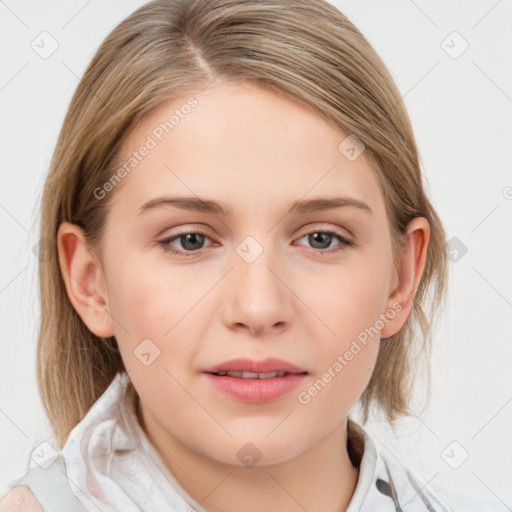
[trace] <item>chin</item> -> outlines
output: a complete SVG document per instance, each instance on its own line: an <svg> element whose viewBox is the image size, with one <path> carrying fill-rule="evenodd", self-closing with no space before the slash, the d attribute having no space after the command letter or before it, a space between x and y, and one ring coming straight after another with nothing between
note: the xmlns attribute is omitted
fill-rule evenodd
<svg viewBox="0 0 512 512"><path fill-rule="evenodd" d="M257 467L277 465L292 460L300 455L313 444L312 439L309 443L300 436L295 437L285 430L272 432L276 425L275 421L271 428L256 433L253 428L252 433L246 432L240 436L236 436L228 441L218 444L215 452L210 451L212 446L205 455L219 462L239 467Z"/></svg>

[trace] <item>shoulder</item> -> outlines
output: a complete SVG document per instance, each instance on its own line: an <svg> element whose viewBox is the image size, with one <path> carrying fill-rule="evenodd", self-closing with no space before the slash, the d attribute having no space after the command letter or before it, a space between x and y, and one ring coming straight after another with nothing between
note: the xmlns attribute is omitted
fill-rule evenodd
<svg viewBox="0 0 512 512"><path fill-rule="evenodd" d="M43 509L31 491L27 486L19 486L3 491L0 490L0 512L43 512Z"/></svg>

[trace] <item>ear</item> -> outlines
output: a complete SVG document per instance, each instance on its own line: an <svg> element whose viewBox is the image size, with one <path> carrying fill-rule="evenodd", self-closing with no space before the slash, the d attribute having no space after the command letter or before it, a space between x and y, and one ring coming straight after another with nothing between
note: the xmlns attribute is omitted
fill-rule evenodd
<svg viewBox="0 0 512 512"><path fill-rule="evenodd" d="M64 221L58 229L57 240L60 268L69 298L74 308L92 333L100 337L108 338L114 335L113 322L109 311L107 290L102 267L98 258L88 247L83 230L78 226Z"/></svg>
<svg viewBox="0 0 512 512"><path fill-rule="evenodd" d="M405 323L411 311L416 293L425 265L428 245L430 237L430 225L425 217L416 217L407 225L406 240L401 255L401 259L398 270L394 276L394 283L386 305L386 311L396 311L395 315L384 327L381 332L381 338L390 337L399 332Z"/></svg>

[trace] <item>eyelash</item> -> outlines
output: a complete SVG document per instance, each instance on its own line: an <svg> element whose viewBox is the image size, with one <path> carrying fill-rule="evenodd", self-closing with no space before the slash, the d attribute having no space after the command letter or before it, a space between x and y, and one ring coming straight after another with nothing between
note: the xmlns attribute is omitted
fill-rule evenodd
<svg viewBox="0 0 512 512"><path fill-rule="evenodd" d="M169 253L185 258L194 256L202 250L193 251L182 251L171 248L170 243L171 242L178 239L183 236L190 234L198 234L209 238L208 234L199 229L192 231L186 231L178 233L158 242L159 246L161 246L165 253ZM340 232L333 230L316 230L303 234L300 238L316 233L320 233L332 235L340 241L340 245L335 249L313 249L316 253L324 254L328 253L333 254L346 249L355 245L355 243L348 239Z"/></svg>

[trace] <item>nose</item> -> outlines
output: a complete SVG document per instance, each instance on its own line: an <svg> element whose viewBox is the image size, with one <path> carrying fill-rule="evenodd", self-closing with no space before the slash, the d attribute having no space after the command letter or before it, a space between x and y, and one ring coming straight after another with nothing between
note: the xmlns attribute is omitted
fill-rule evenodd
<svg viewBox="0 0 512 512"><path fill-rule="evenodd" d="M263 336L273 334L286 329L290 326L293 312L293 293L290 288L289 274L282 270L283 266L279 264L271 251L264 251L253 261L237 256L233 260L234 267L227 277L223 293L225 299L223 313L225 323L232 329L247 331L253 335Z"/></svg>

